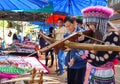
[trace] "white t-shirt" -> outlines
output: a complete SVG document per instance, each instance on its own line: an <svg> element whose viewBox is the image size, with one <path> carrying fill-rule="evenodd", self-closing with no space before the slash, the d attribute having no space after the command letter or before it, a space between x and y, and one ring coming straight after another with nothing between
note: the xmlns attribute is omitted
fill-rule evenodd
<svg viewBox="0 0 120 84"><path fill-rule="evenodd" d="M57 27L56 32L55 30L56 40L62 40L64 38L64 34L68 31L67 30L64 26L60 28Z"/></svg>

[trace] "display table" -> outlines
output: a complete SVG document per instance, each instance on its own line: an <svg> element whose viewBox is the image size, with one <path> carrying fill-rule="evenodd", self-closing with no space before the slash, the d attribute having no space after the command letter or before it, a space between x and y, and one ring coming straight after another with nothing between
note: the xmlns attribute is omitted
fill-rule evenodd
<svg viewBox="0 0 120 84"><path fill-rule="evenodd" d="M12 55L23 56L27 56L31 54L32 53L36 52L35 48L35 44L28 42L23 44L19 43L16 43L12 44L1 52L5 55ZM37 58L37 54L33 54L32 56L36 56Z"/></svg>
<svg viewBox="0 0 120 84"><path fill-rule="evenodd" d="M34 68L38 69L36 70L41 70L45 73L49 73L49 70L43 65L45 64L43 64L38 60L34 57L30 57L20 56L0 56L0 78L14 78L18 76L19 75L26 73L28 71L32 70Z"/></svg>

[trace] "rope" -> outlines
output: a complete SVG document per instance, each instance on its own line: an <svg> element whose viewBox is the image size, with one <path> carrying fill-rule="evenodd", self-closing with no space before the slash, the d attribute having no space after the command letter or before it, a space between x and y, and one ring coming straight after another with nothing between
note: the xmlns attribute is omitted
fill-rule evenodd
<svg viewBox="0 0 120 84"><path fill-rule="evenodd" d="M89 36L85 35L84 36L86 37L99 42L101 43L105 43L104 44L106 43L102 41Z"/></svg>
<svg viewBox="0 0 120 84"><path fill-rule="evenodd" d="M26 56L29 57L37 53L37 51L36 51L32 53L28 55Z"/></svg>

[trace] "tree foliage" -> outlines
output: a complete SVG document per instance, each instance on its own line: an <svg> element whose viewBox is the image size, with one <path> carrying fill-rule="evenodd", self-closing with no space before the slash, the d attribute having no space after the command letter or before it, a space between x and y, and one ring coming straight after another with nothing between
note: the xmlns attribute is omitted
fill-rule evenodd
<svg viewBox="0 0 120 84"><path fill-rule="evenodd" d="M0 28L4 28L2 27L7 28L8 24L8 22L4 20L5 21L1 20L0 21ZM3 25L4 25L4 26L3 27Z"/></svg>

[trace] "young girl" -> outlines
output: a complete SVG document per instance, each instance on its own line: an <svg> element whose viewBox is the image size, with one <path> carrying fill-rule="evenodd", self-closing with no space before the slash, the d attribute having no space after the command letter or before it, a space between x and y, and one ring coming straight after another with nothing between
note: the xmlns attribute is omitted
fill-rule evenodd
<svg viewBox="0 0 120 84"><path fill-rule="evenodd" d="M92 39L90 42L90 43L106 45L119 45L120 40L119 38L119 34L116 32L109 32L108 34L107 30L112 26L109 24L108 25L108 20L113 14L113 10L109 8L105 7L97 6L93 7L89 7L85 9L83 9L82 14L83 12L84 20L84 24L85 24L93 31L93 35L92 36L96 39L98 39L102 41L100 42L99 40L99 42L95 40ZM90 63L87 63L88 68L87 66L88 71L90 70L88 81L89 82L84 84L115 84L114 74L113 67L114 66L113 61L118 54L118 52L114 51L90 51L88 55L87 60Z"/></svg>

